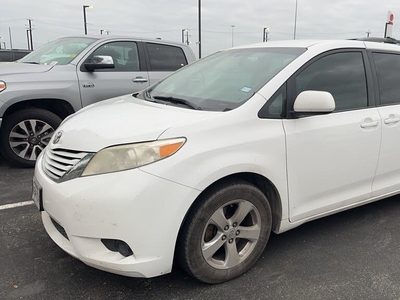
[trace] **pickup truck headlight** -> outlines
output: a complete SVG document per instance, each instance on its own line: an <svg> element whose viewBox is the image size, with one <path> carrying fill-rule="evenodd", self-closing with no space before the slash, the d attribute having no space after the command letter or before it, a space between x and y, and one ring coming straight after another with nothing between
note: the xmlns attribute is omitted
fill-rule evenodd
<svg viewBox="0 0 400 300"><path fill-rule="evenodd" d="M82 173L81 176L86 176L121 171L135 168L146 165L165 158L174 154L183 146L186 141L186 138L177 138L175 139L161 140L150 142L113 146L102 150L95 154L93 158L91 159Z"/></svg>
<svg viewBox="0 0 400 300"><path fill-rule="evenodd" d="M6 83L4 81L0 81L0 92L6 89Z"/></svg>

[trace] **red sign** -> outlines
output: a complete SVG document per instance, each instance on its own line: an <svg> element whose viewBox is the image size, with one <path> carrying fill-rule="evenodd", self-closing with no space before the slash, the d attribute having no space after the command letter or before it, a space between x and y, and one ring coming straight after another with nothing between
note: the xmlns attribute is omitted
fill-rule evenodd
<svg viewBox="0 0 400 300"><path fill-rule="evenodd" d="M394 19L394 15L393 13L389 11L388 13L388 17L387 22L392 25L393 25Z"/></svg>

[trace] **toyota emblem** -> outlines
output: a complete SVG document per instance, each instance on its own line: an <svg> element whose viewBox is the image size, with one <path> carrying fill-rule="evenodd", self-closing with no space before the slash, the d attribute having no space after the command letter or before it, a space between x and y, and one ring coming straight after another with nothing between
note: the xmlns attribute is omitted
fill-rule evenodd
<svg viewBox="0 0 400 300"><path fill-rule="evenodd" d="M64 131L59 131L55 136L54 141L53 139L53 144L57 144L60 140L62 136L63 132Z"/></svg>

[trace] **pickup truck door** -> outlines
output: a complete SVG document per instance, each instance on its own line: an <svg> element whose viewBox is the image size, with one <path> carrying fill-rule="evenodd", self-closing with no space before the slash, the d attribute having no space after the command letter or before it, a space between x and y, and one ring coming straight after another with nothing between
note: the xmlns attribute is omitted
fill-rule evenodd
<svg viewBox="0 0 400 300"><path fill-rule="evenodd" d="M122 95L133 93L141 90L149 86L149 78L145 62L145 58L143 46L140 42L128 41L112 41L101 45L85 57L80 64L78 64L77 69L82 105L83 107L99 101ZM84 63L97 55L107 55L112 57L116 68L110 69L102 69L93 71L89 71L84 67Z"/></svg>

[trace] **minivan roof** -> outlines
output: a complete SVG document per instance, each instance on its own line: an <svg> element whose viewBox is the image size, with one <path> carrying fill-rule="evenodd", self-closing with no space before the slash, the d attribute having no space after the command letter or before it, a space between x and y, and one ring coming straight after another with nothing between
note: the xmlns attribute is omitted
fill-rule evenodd
<svg viewBox="0 0 400 300"><path fill-rule="evenodd" d="M322 46L320 45L332 46L332 48L342 48L349 47L373 49L380 49L385 50L400 51L400 45L377 42L370 41L352 40L286 40L282 41L278 41L266 42L248 45L234 47L234 49L255 48L260 48L264 47L273 48L310 48L314 46Z"/></svg>

